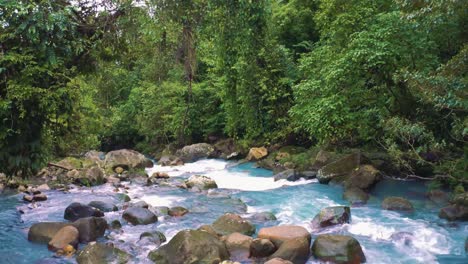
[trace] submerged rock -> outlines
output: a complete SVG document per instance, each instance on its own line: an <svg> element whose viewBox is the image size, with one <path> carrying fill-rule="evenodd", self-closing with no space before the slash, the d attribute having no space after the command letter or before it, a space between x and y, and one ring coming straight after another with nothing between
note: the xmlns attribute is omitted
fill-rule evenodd
<svg viewBox="0 0 468 264"><path fill-rule="evenodd" d="M262 159L268 155L268 150L264 147L255 147L250 149L248 154L246 158L246 160L251 161L257 161Z"/></svg>
<svg viewBox="0 0 468 264"><path fill-rule="evenodd" d="M138 243L144 242L147 241L159 247L162 243L166 242L167 240L165 236L162 232L158 231L152 231L150 232L145 232L141 234L139 239L140 239Z"/></svg>
<svg viewBox="0 0 468 264"><path fill-rule="evenodd" d="M312 226L315 228L323 228L331 226L336 225L342 224L350 222L351 216L350 208L346 206L335 206L333 207L328 207L323 209L316 215L312 221Z"/></svg>
<svg viewBox="0 0 468 264"><path fill-rule="evenodd" d="M362 263L366 262L366 258L358 241L354 238L350 236L336 235L319 235L314 242L312 248L312 252L314 257L322 261L328 261L334 263L346 263L355 264Z"/></svg>
<svg viewBox="0 0 468 264"><path fill-rule="evenodd" d="M355 187L350 187L352 188L346 188L343 194L343 199L344 199L350 202L350 204L354 206L366 204L369 198L369 196L367 193L360 189Z"/></svg>
<svg viewBox="0 0 468 264"><path fill-rule="evenodd" d="M68 245L71 245L76 248L78 244L79 240L79 233L78 229L72 226L66 226L62 228L56 233L48 244L48 249L54 251L56 251L64 248Z"/></svg>
<svg viewBox="0 0 468 264"><path fill-rule="evenodd" d="M278 248L286 241L298 238L306 239L310 244L311 237L310 233L303 227L299 226L287 225L282 226L266 227L261 229L258 233L258 238L271 240L270 241Z"/></svg>
<svg viewBox="0 0 468 264"><path fill-rule="evenodd" d="M200 175L192 175L194 176L190 176L188 180L184 183L186 184L188 188L192 188L196 187L200 189L201 190L205 190L215 188L217 188L217 186L216 182L212 179L206 176Z"/></svg>
<svg viewBox="0 0 468 264"><path fill-rule="evenodd" d="M135 225L145 225L157 222L158 221L158 217L150 211L148 209L137 207L131 207L124 212L122 217L127 221L132 224Z"/></svg>
<svg viewBox="0 0 468 264"><path fill-rule="evenodd" d="M276 247L275 246L269 239L265 239L257 238L252 241L250 245L250 257L260 258L267 257L274 253L276 251Z"/></svg>
<svg viewBox="0 0 468 264"><path fill-rule="evenodd" d="M410 201L404 198L400 197L388 197L383 200L382 204L382 208L386 210L403 211L413 211L413 206Z"/></svg>
<svg viewBox="0 0 468 264"><path fill-rule="evenodd" d="M429 190L431 191L427 192L426 197L431 201L438 205L444 205L448 204L449 200L449 195L445 192L441 190L436 189L434 190Z"/></svg>
<svg viewBox="0 0 468 264"><path fill-rule="evenodd" d="M207 158L211 156L215 150L214 147L209 144L205 143L200 143L196 144L190 145L184 147L176 152L176 156L177 156L184 162L192 162L196 161L200 159Z"/></svg>
<svg viewBox="0 0 468 264"><path fill-rule="evenodd" d="M64 215L64 219L72 221L75 221L81 218L90 217L94 216L95 217L100 217L104 216L103 212L98 209L95 208L88 205L86 205L79 203L75 202L71 204L65 209Z"/></svg>
<svg viewBox="0 0 468 264"><path fill-rule="evenodd" d="M289 169L274 175L274 180L276 181L286 179L284 180L291 181L296 181L302 178L307 180L316 178L317 172L315 171L298 171L293 169Z"/></svg>
<svg viewBox="0 0 468 264"><path fill-rule="evenodd" d="M129 262L130 256L124 251L113 246L99 243L93 243L87 245L84 249L79 251L77 255L76 260L78 264L106 264L110 263L119 264L125 264Z"/></svg>
<svg viewBox="0 0 468 264"><path fill-rule="evenodd" d="M229 213L227 213L217 219L212 225L212 226L217 233L221 235L228 235L237 232L246 235L253 235L255 232L255 227L248 221L244 219L238 215Z"/></svg>
<svg viewBox="0 0 468 264"><path fill-rule="evenodd" d="M218 238L204 231L192 230L183 230L178 233L166 244L155 250L150 252L148 258L154 262L160 264L175 264L198 263L218 263L229 258L229 253L224 243L218 240Z"/></svg>

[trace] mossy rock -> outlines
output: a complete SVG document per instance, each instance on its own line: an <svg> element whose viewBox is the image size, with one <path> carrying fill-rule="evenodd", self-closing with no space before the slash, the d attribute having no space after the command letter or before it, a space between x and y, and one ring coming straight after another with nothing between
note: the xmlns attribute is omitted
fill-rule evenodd
<svg viewBox="0 0 468 264"><path fill-rule="evenodd" d="M220 263L221 261L229 259L229 253L224 243L222 242L216 237L205 231L193 230L183 230L178 233L165 245L149 253L148 258L155 263L162 264L177 264L200 263Z"/></svg>
<svg viewBox="0 0 468 264"><path fill-rule="evenodd" d="M93 244L89 244L83 249L79 251L77 255L76 260L78 264L106 264L110 263L123 264L130 262L130 258L129 254L122 250L112 246L99 243L95 243Z"/></svg>
<svg viewBox="0 0 468 264"><path fill-rule="evenodd" d="M354 238L350 236L336 235L319 235L314 242L312 248L312 253L314 257L322 261L336 263L340 263L344 264L349 263L357 264L366 262L366 259L359 242Z"/></svg>
<svg viewBox="0 0 468 264"><path fill-rule="evenodd" d="M331 181L334 177L345 176L350 175L353 171L357 169L363 164L368 164L369 160L359 152L357 152L348 155L340 159L328 164L323 167L318 171L317 178L319 182L325 184Z"/></svg>
<svg viewBox="0 0 468 264"><path fill-rule="evenodd" d="M217 219L212 225L218 234L223 235L228 235L237 232L245 235L249 235L249 236L254 234L256 229L254 225L253 225L248 221L244 219L238 215L229 213L227 213Z"/></svg>

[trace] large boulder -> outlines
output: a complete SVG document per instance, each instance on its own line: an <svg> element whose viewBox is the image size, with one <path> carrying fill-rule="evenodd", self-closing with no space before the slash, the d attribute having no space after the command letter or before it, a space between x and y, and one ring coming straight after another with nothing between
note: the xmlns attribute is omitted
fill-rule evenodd
<svg viewBox="0 0 468 264"><path fill-rule="evenodd" d="M96 208L103 212L107 212L118 211L118 210L117 206L112 203L103 201L91 201L88 205L92 207Z"/></svg>
<svg viewBox="0 0 468 264"><path fill-rule="evenodd" d="M278 249L270 258L274 259L275 258L279 258L290 261L295 264L305 264L309 258L310 252L310 240L304 237L295 238L290 240L284 241Z"/></svg>
<svg viewBox="0 0 468 264"><path fill-rule="evenodd" d="M124 251L110 245L103 244L99 243L92 243L87 245L84 249L80 250L77 255L76 260L78 264L106 264L110 263L119 264L127 264L130 260L130 256Z"/></svg>
<svg viewBox="0 0 468 264"><path fill-rule="evenodd" d="M250 245L250 257L254 257L259 258L267 257L274 253L276 251L276 247L270 240L266 239L257 238L252 241Z"/></svg>
<svg viewBox="0 0 468 264"><path fill-rule="evenodd" d="M254 225L253 225L248 221L244 219L238 215L230 213L227 213L217 219L212 225L213 229L220 235L228 235L237 232L249 236L254 234L256 229Z"/></svg>
<svg viewBox="0 0 468 264"><path fill-rule="evenodd" d="M270 241L278 248L286 241L298 238L305 239L310 243L311 239L311 235L304 227L298 226L286 225L281 226L267 227L261 229L258 233L258 238L271 240Z"/></svg>
<svg viewBox="0 0 468 264"><path fill-rule="evenodd" d="M44 222L40 223L36 223L31 226L28 232L28 240L32 242L39 243L49 243L50 241L55 235L59 230L66 226L70 226L72 224L67 223L57 222Z"/></svg>
<svg viewBox="0 0 468 264"><path fill-rule="evenodd" d="M127 149L122 149L120 150L112 151L107 153L105 157L105 167L112 170L117 167L121 167L125 169L140 168L152 167L153 165L152 161L147 158L142 154L136 151Z"/></svg>
<svg viewBox="0 0 468 264"><path fill-rule="evenodd" d="M134 225L145 225L157 222L158 221L158 217L148 209L139 207L131 207L124 211L124 212L122 217L128 222Z"/></svg>
<svg viewBox="0 0 468 264"><path fill-rule="evenodd" d="M184 163L179 157L172 155L164 155L158 160L157 164L163 166L179 166L184 165Z"/></svg>
<svg viewBox="0 0 468 264"><path fill-rule="evenodd" d="M358 241L351 236L335 235L319 235L314 242L312 248L312 253L314 257L320 260L334 263L353 264L357 264L366 262L366 258Z"/></svg>
<svg viewBox="0 0 468 264"><path fill-rule="evenodd" d="M369 198L369 194L364 191L361 189L354 187L349 187L351 188L346 188L343 194L343 199L347 200L353 206L357 206L366 204Z"/></svg>
<svg viewBox="0 0 468 264"><path fill-rule="evenodd" d="M199 143L197 144L189 145L184 147L176 152L176 156L178 156L182 161L187 162L192 162L196 161L200 159L207 158L211 156L215 150L214 147L209 144L205 143Z"/></svg>
<svg viewBox="0 0 468 264"><path fill-rule="evenodd" d="M62 228L52 237L52 238L48 245L49 250L56 251L65 248L65 246L70 245L71 245L76 248L78 244L79 240L79 233L78 229L72 226L66 226Z"/></svg>
<svg viewBox="0 0 468 264"><path fill-rule="evenodd" d="M246 158L246 160L251 161L257 161L262 159L268 155L268 150L264 147L255 147L250 149Z"/></svg>
<svg viewBox="0 0 468 264"><path fill-rule="evenodd" d="M237 145L233 139L224 139L217 141L214 145L215 153L214 151L214 156L219 158L226 159L234 159L239 157L240 155L245 154L241 147Z"/></svg>
<svg viewBox="0 0 468 264"><path fill-rule="evenodd" d="M85 186L95 186L103 184L106 182L105 174L103 169L97 166L93 166L89 168L84 168L80 170L77 171L77 173L73 174L71 178L72 178L74 183L77 184Z"/></svg>
<svg viewBox="0 0 468 264"><path fill-rule="evenodd" d="M65 209L64 215L64 219L71 221L75 221L81 218L90 217L94 216L95 217L100 217L104 216L104 213L98 209L95 208L88 205L86 205L76 202L75 202L71 204Z"/></svg>
<svg viewBox="0 0 468 264"><path fill-rule="evenodd" d="M413 206L410 201L404 198L400 197L387 197L383 200L382 204L382 208L386 210L403 211L413 211Z"/></svg>
<svg viewBox="0 0 468 264"><path fill-rule="evenodd" d="M76 220L78 221L73 222L73 226L79 230L79 239L81 243L85 243L95 241L100 237L104 236L105 231L108 227L107 221L103 218L99 217L88 217L84 218Z"/></svg>
<svg viewBox="0 0 468 264"><path fill-rule="evenodd" d="M351 216L350 208L346 206L335 206L331 207L327 207L323 209L316 215L312 221L312 227L317 228L323 228L335 225L338 225L350 222Z"/></svg>
<svg viewBox="0 0 468 264"><path fill-rule="evenodd" d="M205 190L215 188L217 188L217 186L216 182L212 179L206 176L200 175L192 175L194 176L190 176L188 180L185 183L188 188L192 188L195 187L201 190Z"/></svg>
<svg viewBox="0 0 468 264"><path fill-rule="evenodd" d="M368 190L373 186L381 179L381 175L380 171L375 168L371 165L363 165L358 168L360 169L355 170L351 173L350 177L346 179L344 184L346 188L350 188L353 187L358 188L364 190Z"/></svg>
<svg viewBox="0 0 468 264"><path fill-rule="evenodd" d="M355 152L357 153L350 154L340 159L330 163L321 168L317 173L317 178L319 182L325 184L329 182L334 178L337 177L350 175L355 169L359 168L360 165L368 163L368 159L363 156L360 152Z"/></svg>
<svg viewBox="0 0 468 264"><path fill-rule="evenodd" d="M226 245L231 257L231 259L234 259L240 261L248 259L250 247L253 240L253 238L249 236L236 232L226 236L222 239Z"/></svg>
<svg viewBox="0 0 468 264"><path fill-rule="evenodd" d="M224 243L222 242L216 237L207 232L196 230L183 230L178 233L166 244L155 250L150 252L148 256L151 261L160 264L176 264L199 263L218 263L229 258L229 253Z"/></svg>

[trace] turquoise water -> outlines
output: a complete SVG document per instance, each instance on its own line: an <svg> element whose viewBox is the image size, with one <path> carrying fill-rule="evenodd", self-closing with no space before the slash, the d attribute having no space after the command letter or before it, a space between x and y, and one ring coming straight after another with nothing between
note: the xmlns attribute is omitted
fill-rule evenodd
<svg viewBox="0 0 468 264"><path fill-rule="evenodd" d="M219 160L203 160L178 167L162 167L156 166L148 171L149 175L155 171L167 171L170 176L182 180L194 174L204 174L216 180L219 188L204 194L178 189L153 186L149 187L128 183L128 195L135 201L143 200L154 206L183 206L189 209L190 213L181 218L161 217L157 223L144 226L133 226L125 224L120 232L110 232L101 241L109 241L132 254L134 258L133 263L150 263L146 257L149 251L156 247L139 243L139 235L143 232L156 229L164 232L169 239L182 229L197 228L201 225L211 223L224 212L235 212L248 218L254 212L272 211L279 220L265 223L255 223L258 229L265 225L292 224L304 226L312 232L314 238L318 233L310 228L309 223L322 207L347 204L342 198L342 189L336 186L322 185L313 180L290 183L286 181L273 182L271 171L255 168L253 163L238 164ZM350 234L360 241L369 263L468 263L468 259L464 249L464 242L468 232L468 224L464 223L449 223L436 217L439 207L424 199L425 187L421 183L385 181L377 185L368 204L363 207L352 207L352 223L319 232L330 233ZM77 188L66 194L55 191L47 192L49 200L42 203L36 209L26 209L21 200L21 195L4 195L0 197L0 263L74 263L74 260L53 259L46 246L29 243L26 236L28 227L35 222L48 221L63 221L63 212L67 205L76 201L84 203L94 200L105 200L122 205L118 195L109 184L92 188ZM380 210L380 204L383 198L390 195L399 195L410 199L416 208L415 213L408 214ZM122 210L105 214L106 220L121 219ZM407 239L394 237L399 232L407 232ZM17 207L23 208L24 214L17 213ZM311 259L309 263L317 263Z"/></svg>

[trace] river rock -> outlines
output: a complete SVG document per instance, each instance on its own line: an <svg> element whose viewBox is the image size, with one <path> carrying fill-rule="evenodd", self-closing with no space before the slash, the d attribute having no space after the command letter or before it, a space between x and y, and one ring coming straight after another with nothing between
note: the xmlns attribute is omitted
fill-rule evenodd
<svg viewBox="0 0 468 264"><path fill-rule="evenodd" d="M55 235L59 230L66 226L70 226L72 224L67 223L57 222L44 222L40 223L36 223L31 226L28 232L28 240L32 242L39 243L49 243L50 241Z"/></svg>
<svg viewBox="0 0 468 264"><path fill-rule="evenodd" d="M23 197L23 201L28 202L30 203L34 201L34 197L31 195L24 195Z"/></svg>
<svg viewBox="0 0 468 264"><path fill-rule="evenodd" d="M310 250L310 239L304 237L296 238L284 241L281 245L270 258L279 258L290 261L295 264L305 264L309 258Z"/></svg>
<svg viewBox="0 0 468 264"><path fill-rule="evenodd" d="M336 235L319 235L314 242L312 248L312 252L314 257L322 261L328 261L334 263L346 263L355 264L362 263L366 262L366 258L358 241L354 238L350 236Z"/></svg>
<svg viewBox="0 0 468 264"><path fill-rule="evenodd" d="M454 204L447 206L440 209L439 213L439 217L451 221L468 221L468 207L466 207L462 205L461 205Z"/></svg>
<svg viewBox="0 0 468 264"><path fill-rule="evenodd" d="M237 232L236 232L223 237L222 241L224 241L232 259L239 260L239 261L248 259L250 247L253 240L251 237Z"/></svg>
<svg viewBox="0 0 468 264"><path fill-rule="evenodd" d="M350 187L352 188L346 188L343 194L343 199L347 200L353 206L358 206L366 204L369 198L369 194L364 191L360 189L355 187Z"/></svg>
<svg viewBox="0 0 468 264"><path fill-rule="evenodd" d="M75 221L81 218L89 217L93 216L98 217L103 217L104 215L102 211L93 207L76 202L75 202L71 204L65 209L64 218L65 219L71 221Z"/></svg>
<svg viewBox="0 0 468 264"><path fill-rule="evenodd" d="M400 197L388 197L383 200L382 204L382 208L386 210L403 211L413 211L413 206L410 201L404 198Z"/></svg>
<svg viewBox="0 0 468 264"><path fill-rule="evenodd" d="M92 243L87 245L84 249L79 251L77 255L76 260L78 264L106 264L110 263L121 264L127 264L130 260L130 256L124 251L113 246L99 243Z"/></svg>
<svg viewBox="0 0 468 264"><path fill-rule="evenodd" d="M216 182L212 179L206 176L200 175L192 175L194 176L190 176L188 180L184 183L186 184L188 188L192 188L196 187L201 190L205 190L215 188L217 188L217 186Z"/></svg>
<svg viewBox="0 0 468 264"><path fill-rule="evenodd" d="M276 251L276 247L275 246L270 240L266 239L256 238L251 242L249 252L250 250L250 257L260 258L267 257L274 253Z"/></svg>
<svg viewBox="0 0 468 264"><path fill-rule="evenodd" d="M144 208L148 209L149 207L149 205L144 201L140 201L133 203L129 206L132 207L137 207Z"/></svg>
<svg viewBox="0 0 468 264"><path fill-rule="evenodd" d="M275 215L273 213L269 212L260 212L252 215L251 217L253 220L262 222L269 221L276 221L277 219Z"/></svg>
<svg viewBox="0 0 468 264"><path fill-rule="evenodd" d="M45 191L49 191L50 190L50 186L49 188L48 184L44 183L45 184L42 184L36 187L37 190L41 192Z"/></svg>
<svg viewBox="0 0 468 264"><path fill-rule="evenodd" d="M123 214L123 218L130 223L134 225L145 225L157 222L158 220L157 216L147 209L138 207L130 207L130 208L126 210Z"/></svg>
<svg viewBox="0 0 468 264"><path fill-rule="evenodd" d="M151 177L153 178L160 179L166 179L170 178L169 174L165 172L156 172L154 173L153 173Z"/></svg>
<svg viewBox="0 0 468 264"><path fill-rule="evenodd" d="M116 219L112 221L109 227L111 228L109 229L116 230L121 229L122 227L122 225L120 221Z"/></svg>
<svg viewBox="0 0 468 264"><path fill-rule="evenodd" d="M45 201L47 200L47 196L43 193L38 193L40 194L36 194L33 196L33 200L36 201Z"/></svg>
<svg viewBox="0 0 468 264"><path fill-rule="evenodd" d="M164 155L166 156L162 156L158 161L157 164L163 166L179 166L184 165L184 163L179 157L171 155Z"/></svg>
<svg viewBox="0 0 468 264"><path fill-rule="evenodd" d="M178 233L166 244L155 250L150 252L148 256L151 261L160 264L175 264L198 263L218 263L224 260L229 260L229 253L224 243L218 240L218 238L206 232L197 230L183 230Z"/></svg>
<svg viewBox="0 0 468 264"><path fill-rule="evenodd" d="M78 221L73 222L73 226L77 228L79 232L79 239L81 243L86 243L92 241L96 241L100 237L104 236L105 231L109 227L105 219L100 217L88 217L84 218L76 220Z"/></svg>
<svg viewBox="0 0 468 264"><path fill-rule="evenodd" d="M147 241L154 245L155 245L158 247L167 240L165 236L162 232L158 231L152 231L150 232L145 232L140 235L140 237L139 244L141 240L142 241Z"/></svg>
<svg viewBox="0 0 468 264"><path fill-rule="evenodd" d="M338 225L350 222L351 216L350 208L346 206L336 206L332 207L328 207L323 209L316 215L312 221L312 228L323 228L335 225Z"/></svg>
<svg viewBox="0 0 468 264"><path fill-rule="evenodd" d="M430 191L426 193L426 197L431 201L438 205L445 205L449 203L449 195L445 192L441 190L437 189L433 189L435 190L430 190Z"/></svg>
<svg viewBox="0 0 468 264"><path fill-rule="evenodd" d="M279 258L273 258L269 260L264 263L265 264L295 264L290 261Z"/></svg>
<svg viewBox="0 0 468 264"><path fill-rule="evenodd" d="M349 175L362 164L368 163L368 160L359 152L357 152L346 156L336 161L330 163L321 168L317 173L317 178L319 182L325 184L329 182L336 177Z"/></svg>
<svg viewBox="0 0 468 264"><path fill-rule="evenodd" d="M414 238L414 234L409 232L396 232L391 235L390 238L393 241L398 242L407 246L409 246Z"/></svg>
<svg viewBox="0 0 468 264"><path fill-rule="evenodd" d="M152 167L153 165L152 161L147 158L142 154L136 151L127 149L123 149L119 150L112 151L107 153L105 157L105 167L113 170L117 167L121 167L126 170L134 168L141 168Z"/></svg>
<svg viewBox="0 0 468 264"><path fill-rule="evenodd" d="M303 227L299 226L287 225L282 225L284 226L265 227L261 229L258 233L258 238L271 240L270 241L278 248L286 241L298 238L304 238L310 242L311 236L309 232Z"/></svg>
<svg viewBox="0 0 468 264"><path fill-rule="evenodd" d="M176 217L181 217L188 213L189 212L186 208L178 206L177 207L173 207L169 209L168 214L169 216Z"/></svg>
<svg viewBox="0 0 468 264"><path fill-rule="evenodd" d="M197 144L189 145L184 147L181 149L177 150L176 154L184 163L197 161L197 160L210 157L214 152L214 147L209 144L205 143L199 143Z"/></svg>
<svg viewBox="0 0 468 264"><path fill-rule="evenodd" d="M355 170L351 173L350 177L345 180L344 186L347 188L355 187L364 190L368 190L377 183L381 179L381 175L380 171L375 168L371 165L363 165L358 167L360 168L359 169Z"/></svg>
<svg viewBox="0 0 468 264"><path fill-rule="evenodd" d="M201 226L197 229L197 230L206 232L216 237L220 236L219 235L214 228L210 225L203 225Z"/></svg>
<svg viewBox="0 0 468 264"><path fill-rule="evenodd" d="M107 212L118 211L118 207L110 202L100 201L91 201L88 205L92 207L96 208L103 212Z"/></svg>
<svg viewBox="0 0 468 264"><path fill-rule="evenodd" d="M237 232L249 236L255 234L255 227L248 221L244 219L238 215L230 213L227 213L217 219L212 225L212 226L217 233L221 235L228 235Z"/></svg>
<svg viewBox="0 0 468 264"><path fill-rule="evenodd" d="M52 237L52 238L48 245L49 250L56 251L62 249L67 245L71 245L76 248L78 244L79 240L79 233L78 229L72 226L66 226L62 228Z"/></svg>
<svg viewBox="0 0 468 264"><path fill-rule="evenodd" d="M262 159L268 155L268 150L264 147L255 147L250 149L246 158L246 160L251 161L257 161Z"/></svg>

